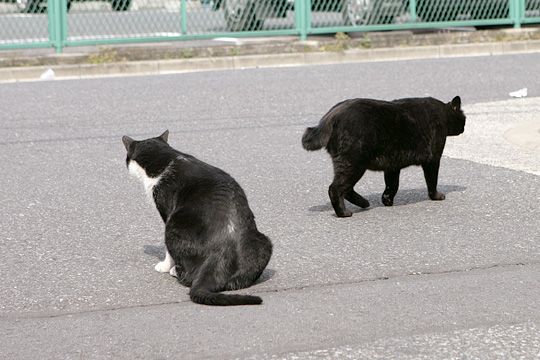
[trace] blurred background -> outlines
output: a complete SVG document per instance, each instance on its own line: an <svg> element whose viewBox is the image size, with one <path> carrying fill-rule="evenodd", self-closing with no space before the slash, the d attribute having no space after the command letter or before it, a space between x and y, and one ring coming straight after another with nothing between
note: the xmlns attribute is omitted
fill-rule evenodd
<svg viewBox="0 0 540 360"><path fill-rule="evenodd" d="M0 0L0 49L10 49L40 47L54 47L59 53L67 46L72 46L205 39L227 36L241 37L283 35L293 35L305 40L308 35L342 32L360 32L414 29L446 29L458 27L488 28L493 27L519 27L540 23L540 0L108 0L98 1L76 0Z"/></svg>

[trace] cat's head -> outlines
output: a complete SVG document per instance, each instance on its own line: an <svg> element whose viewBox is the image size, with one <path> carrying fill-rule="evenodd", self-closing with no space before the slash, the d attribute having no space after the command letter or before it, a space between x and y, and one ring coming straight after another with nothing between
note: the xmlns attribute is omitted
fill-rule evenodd
<svg viewBox="0 0 540 360"><path fill-rule="evenodd" d="M168 138L169 132L167 129L164 133L157 137L141 140L135 140L128 136L123 136L122 141L127 151L126 160L126 165L132 174L138 177L142 175L152 178L158 177L166 166L170 160L168 154L171 148L168 144Z"/></svg>
<svg viewBox="0 0 540 360"><path fill-rule="evenodd" d="M448 136L455 136L459 135L464 132L465 123L466 121L466 117L461 108L461 100L459 96L455 96L451 102L446 105L451 109L450 116L448 120Z"/></svg>

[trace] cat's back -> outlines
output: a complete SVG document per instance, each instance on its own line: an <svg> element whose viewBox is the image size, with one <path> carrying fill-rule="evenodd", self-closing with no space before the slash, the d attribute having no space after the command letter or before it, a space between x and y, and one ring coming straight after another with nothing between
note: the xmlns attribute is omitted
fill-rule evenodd
<svg viewBox="0 0 540 360"><path fill-rule="evenodd" d="M247 201L245 193L237 181L228 173L220 168L207 163L193 156L185 154L181 154L175 160L174 180L176 188L182 191L184 195L190 197L195 194L205 197L211 197L225 201L230 201L238 205Z"/></svg>
<svg viewBox="0 0 540 360"><path fill-rule="evenodd" d="M391 103L393 104L404 114L420 120L427 118L434 115L439 116L444 112L445 108L445 104L441 101L435 98L431 97L416 97L412 98L405 98L393 100Z"/></svg>
<svg viewBox="0 0 540 360"><path fill-rule="evenodd" d="M334 156L342 154L362 154L362 156L378 156L385 153L392 154L423 152L428 145L432 127L429 114L434 112L440 105L438 100L431 98L406 98L390 101L358 98L344 101L335 111L337 115L334 124L333 130L327 146L329 153ZM388 163L397 162L397 160L389 159Z"/></svg>
<svg viewBox="0 0 540 360"><path fill-rule="evenodd" d="M381 116L398 114L407 114L420 109L427 110L439 110L443 108L445 104L441 101L432 97L411 97L409 98L402 98L389 101L376 99L362 98L349 99L335 105L331 110L342 115L348 113L356 115L362 114L362 113L373 116L379 115Z"/></svg>
<svg viewBox="0 0 540 360"><path fill-rule="evenodd" d="M437 99L432 97L407 97L409 98L404 98L396 99L392 100L391 103L400 106L404 108L407 108L421 106L432 106L438 104L444 104L444 103Z"/></svg>
<svg viewBox="0 0 540 360"><path fill-rule="evenodd" d="M370 129L375 130L379 129L386 130L393 128L403 130L418 126L424 126L425 122L444 116L445 104L439 100L431 97L418 97L416 98L403 98L390 101L360 98L347 100L339 104L340 106L335 111L339 116L340 120L349 131L355 129L361 129L365 131Z"/></svg>
<svg viewBox="0 0 540 360"><path fill-rule="evenodd" d="M362 98L357 98L344 101L336 105L331 111L335 130L334 135L338 137L352 137L371 138L383 132L399 128L401 124L407 121L406 114L400 104L390 101Z"/></svg>
<svg viewBox="0 0 540 360"><path fill-rule="evenodd" d="M224 186L228 186L234 188L238 185L232 176L223 170L207 163L191 155L178 152L178 154L171 164L169 175L170 179L175 182L177 186L182 187L191 186L189 187L204 186L209 187Z"/></svg>
<svg viewBox="0 0 540 360"><path fill-rule="evenodd" d="M375 99L361 98L347 100L336 105L335 108L331 109L333 117L336 117L341 124L349 128L357 128L361 127L365 129L378 124L383 124L387 122L392 122L399 118L403 113L403 108L400 104L389 101Z"/></svg>
<svg viewBox="0 0 540 360"><path fill-rule="evenodd" d="M332 110L342 116L353 115L356 120L360 120L359 115L364 114L372 115L377 114L383 115L387 113L393 113L399 110L399 105L394 103L394 102L382 100L365 98L357 98L353 99L349 99L335 105L331 110Z"/></svg>
<svg viewBox="0 0 540 360"><path fill-rule="evenodd" d="M171 163L168 169L163 175L158 185L158 190L155 194L156 201L168 207L172 206L170 213L180 208L187 208L196 213L203 214L205 219L220 219L230 213L242 214L248 218L252 217L244 191L233 177L223 170L187 154L179 153Z"/></svg>

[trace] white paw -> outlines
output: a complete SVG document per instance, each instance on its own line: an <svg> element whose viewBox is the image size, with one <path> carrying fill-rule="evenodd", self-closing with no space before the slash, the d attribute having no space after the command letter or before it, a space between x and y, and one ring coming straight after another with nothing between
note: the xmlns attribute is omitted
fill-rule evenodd
<svg viewBox="0 0 540 360"><path fill-rule="evenodd" d="M174 266L170 269L169 274L174 277L178 277L177 270L176 271L176 266Z"/></svg>
<svg viewBox="0 0 540 360"><path fill-rule="evenodd" d="M174 264L172 264L168 261L161 261L155 265L155 270L161 273L165 273L171 271L172 268L174 268Z"/></svg>

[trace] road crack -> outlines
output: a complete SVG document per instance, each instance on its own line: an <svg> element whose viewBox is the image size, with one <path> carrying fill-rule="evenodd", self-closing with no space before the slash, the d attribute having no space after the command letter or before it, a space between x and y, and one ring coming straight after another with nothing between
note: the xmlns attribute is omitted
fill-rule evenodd
<svg viewBox="0 0 540 360"><path fill-rule="evenodd" d="M319 288L328 288L337 286L352 285L359 285L369 283L422 276L433 276L466 273L474 271L482 271L501 268L507 268L540 265L540 261L536 262L531 262L527 263L521 262L470 267L463 269L453 269L441 271L413 272L392 276L383 276L357 280L314 284L299 286L284 287L272 289L263 289L249 294L258 294L285 293L295 291L300 291ZM78 311L48 314L22 314L13 315L11 314L0 316L0 321L17 321L47 319L53 319L81 315L106 313L124 310L136 309L155 308L163 306L176 305L187 305L192 302L187 299L185 300L160 302L160 303L130 305Z"/></svg>

